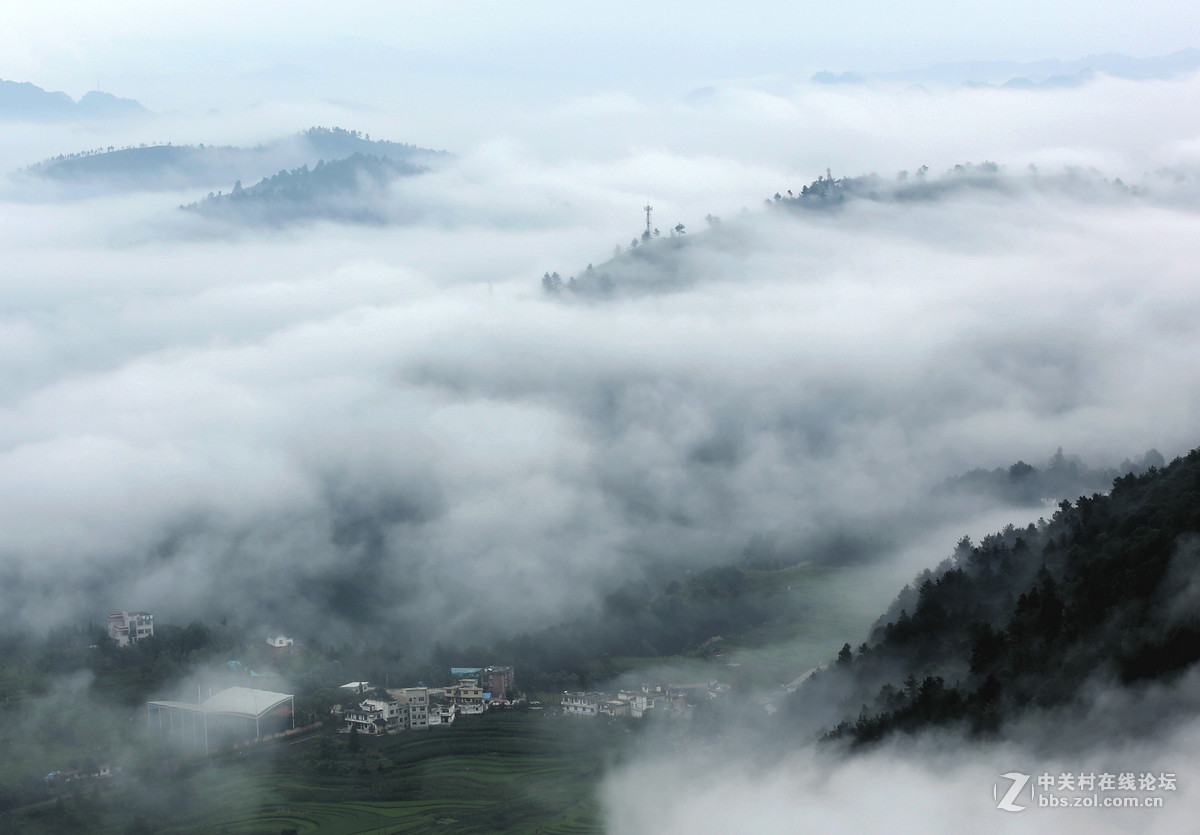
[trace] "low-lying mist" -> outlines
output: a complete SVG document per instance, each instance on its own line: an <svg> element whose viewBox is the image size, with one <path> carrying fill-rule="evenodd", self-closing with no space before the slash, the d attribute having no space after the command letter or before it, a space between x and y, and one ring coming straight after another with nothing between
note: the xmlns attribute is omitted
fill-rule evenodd
<svg viewBox="0 0 1200 835"><path fill-rule="evenodd" d="M979 126L937 122L956 107L1105 103L1099 114L1110 125L1132 82L1106 81L1077 92L824 90L804 88L787 95L734 88L703 104L584 100L539 113L465 149L453 165L397 184L389 198L418 208L411 223L377 228L310 222L279 229L208 233L203 220L181 217L176 193L2 204L5 252L0 477L5 605L18 619L92 621L109 610L148 608L168 620L223 616L343 635L362 624L385 625L400 643L496 637L565 617L658 565L694 568L738 560L754 537L766 537L797 560L879 562L904 552L898 578L945 555L911 556L911 544L942 524L980 533L975 518L995 519L996 502L930 490L971 468L1045 462L1058 447L1104 468L1155 447L1169 458L1194 445L1196 359L1195 216L1184 206L1148 199L1087 199L1036 190L956 195L917 204L858 202L830 215L765 211L761 199L813 178L787 144L857 129L854 173L886 168L896 151L850 114L869 105L917 131L901 135L910 170L924 161L912 148L943 128L929 158L947 157L953 136L978 160ZM602 262L641 231L647 198L664 229L687 220L689 245L673 266L688 279L670 296L622 298L603 304L561 304L540 291L542 271ZM987 155L1020 172L1029 159L1088 162L1094 155L1033 131L1031 121L1020 146ZM581 137L602 124L611 129L650 112L648 144L600 153ZM1186 168L1186 118L1153 147ZM1131 126L1111 141L1124 172L1142 128ZM1152 102L1191 88L1184 80L1137 87ZM734 135L718 127L732 115L743 127L770 114L759 136ZM714 129L704 140L681 140L674 117ZM548 145L546 126L562 126L560 145ZM721 213L720 229L704 230L703 215ZM928 102L919 120L903 103Z"/></svg>
<svg viewBox="0 0 1200 835"><path fill-rule="evenodd" d="M1188 830L1195 811L1195 789L1188 776L1197 773L1195 743L1198 730L1195 721L1180 721L1171 737L1108 744L1099 730L1078 716L1040 716L1028 734L1009 741L967 748L953 732L898 738L893 744L848 758L806 749L782 761L751 751L709 750L682 757L649 752L611 774L604 787L608 831L615 833L755 830L762 833L833 832L1011 833L1016 832L1095 833L1174 833ZM1162 799L1161 808L1039 807L1027 787L1009 810L997 808L1014 782L1004 774L1027 775L1035 784L1042 775L1052 775L1056 788L1061 775L1146 774L1173 776L1175 789L1154 791L1056 792L1062 797ZM1088 737L1089 744L1065 752L1049 751L1029 740L1035 736L1060 736L1065 733ZM1148 709L1144 704L1124 702L1119 708L1131 712ZM1122 721L1114 706L1110 720Z"/></svg>

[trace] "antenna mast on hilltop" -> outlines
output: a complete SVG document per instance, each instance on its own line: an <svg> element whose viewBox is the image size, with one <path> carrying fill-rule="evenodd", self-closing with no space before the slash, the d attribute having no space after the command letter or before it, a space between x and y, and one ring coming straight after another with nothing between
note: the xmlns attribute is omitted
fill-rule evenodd
<svg viewBox="0 0 1200 835"><path fill-rule="evenodd" d="M651 215L652 211L652 206L648 203L644 208L646 215L646 236L649 237L652 231Z"/></svg>

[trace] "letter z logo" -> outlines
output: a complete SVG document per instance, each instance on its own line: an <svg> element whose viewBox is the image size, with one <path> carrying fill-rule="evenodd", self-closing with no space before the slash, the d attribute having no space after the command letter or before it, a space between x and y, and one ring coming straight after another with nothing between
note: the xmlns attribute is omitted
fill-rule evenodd
<svg viewBox="0 0 1200 835"><path fill-rule="evenodd" d="M997 807L1002 810L1013 812L1022 811L1027 807L1013 803L1030 780L1030 775L1016 772L1010 772L1000 776L1013 782L1002 798L998 800ZM993 791L993 798L997 799L999 792L998 787L994 784Z"/></svg>

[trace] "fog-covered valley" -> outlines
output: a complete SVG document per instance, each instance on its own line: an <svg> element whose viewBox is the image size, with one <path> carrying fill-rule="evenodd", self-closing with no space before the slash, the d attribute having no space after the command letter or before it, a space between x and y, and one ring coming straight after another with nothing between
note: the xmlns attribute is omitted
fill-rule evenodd
<svg viewBox="0 0 1200 835"><path fill-rule="evenodd" d="M327 647L387 644L410 671L445 647L525 649L560 632L596 656L625 656L621 617L643 629L662 601L699 600L708 570L825 572L850 613L801 654L780 685L836 654L835 626L856 647L905 583L949 557L964 535L977 542L1009 525L1043 531L1062 501L1108 491L1115 477L1153 475L1196 446L1200 384L1200 115L1192 53L1105 62L982 64L904 62L841 78L842 63L756 73L744 57L708 74L664 69L660 85L566 77L528 83L519 64L472 92L467 68L420 85L378 84L401 60L393 49L362 49L356 64L277 45L230 90L183 82L173 100L163 72L110 74L144 109L125 115L43 117L0 112L0 285L0 604L29 641L102 622L109 612L149 610L163 623L234 624L252 634L281 631ZM1002 773L1142 768L1178 772L1179 789L1162 810L1078 817L1079 831L1176 831L1193 805L1194 668L1133 687L1098 677L1071 708L1036 704L984 741L925 729L857 753L808 746L812 733L767 747L762 724L789 715L734 711L720 734L657 745L651 733L597 780L602 819L611 831L792 831L798 818L815 831L920 829L944 812L944 831L1060 831L1046 810L1007 814L991 794ZM653 657L737 681L747 705L769 701L754 675L700 653L698 631L629 661L628 677L654 675ZM725 620L697 608L678 622L762 630L803 613L747 606ZM1099 730L1151 705L1160 719L1130 737ZM13 79L76 91L65 59L54 73ZM79 680L48 673L58 694L82 692ZM278 68L327 60L328 77ZM1174 570L1194 577L1194 553L1184 548ZM1062 746L1043 745L1047 725L1061 729Z"/></svg>
<svg viewBox="0 0 1200 835"><path fill-rule="evenodd" d="M202 234L199 221L152 195L8 204L7 449L6 548L15 567L12 605L79 618L146 596L185 618L253 610L290 628L325 615L330 587L362 591L333 621L384 623L422 639L493 621L516 590L536 585L539 594L504 620L517 629L586 605L656 562L694 568L736 560L752 537L772 537L803 560L839 561L823 544L842 541L851 560L879 562L930 524L969 524L988 504L930 492L939 482L974 468L1047 461L1059 446L1094 467L1113 467L1154 447L1169 458L1189 448L1195 356L1189 275L1194 214L1153 191L1077 195L1028 188L1029 174L998 175L1018 184L1011 194L987 190L893 204L863 200L813 215L753 204L716 223L642 246L682 279L670 296L569 304L539 287L540 268L579 263L640 235L642 199L628 193L623 229L602 205L569 206L557 218L554 168L493 166L471 190L481 205L477 218L456 186L465 162L396 183L386 198L430 207L440 220L371 227L323 222ZM534 204L500 224L493 205Z"/></svg>

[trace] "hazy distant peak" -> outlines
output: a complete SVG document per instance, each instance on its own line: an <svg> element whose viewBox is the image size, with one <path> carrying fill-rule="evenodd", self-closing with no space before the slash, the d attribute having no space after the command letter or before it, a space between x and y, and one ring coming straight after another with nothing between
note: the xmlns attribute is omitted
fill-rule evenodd
<svg viewBox="0 0 1200 835"><path fill-rule="evenodd" d="M1047 89L1083 85L1101 75L1132 80L1168 79L1200 70L1200 50L1188 48L1168 55L1140 58L1115 53L1095 54L1073 60L1050 59L1028 62L1004 61L981 61L945 62L895 71L866 74L850 71L821 71L811 77L811 82L826 84L860 84L871 80L909 82L928 82L976 87L989 86L1029 89Z"/></svg>
<svg viewBox="0 0 1200 835"><path fill-rule="evenodd" d="M80 112L89 116L130 115L137 115L146 114L150 112L137 101L133 99L119 97L103 91L94 90L85 94L79 101L76 107Z"/></svg>
<svg viewBox="0 0 1200 835"><path fill-rule="evenodd" d="M866 78L859 73L853 72L832 73L832 72L823 71L814 74L810 79L812 82L824 84L862 84L866 82Z"/></svg>
<svg viewBox="0 0 1200 835"><path fill-rule="evenodd" d="M45 121L68 119L142 115L150 112L134 99L122 98L100 91L92 91L83 96L78 103L62 91L47 91L31 83L0 80L0 121L18 121L22 120Z"/></svg>

